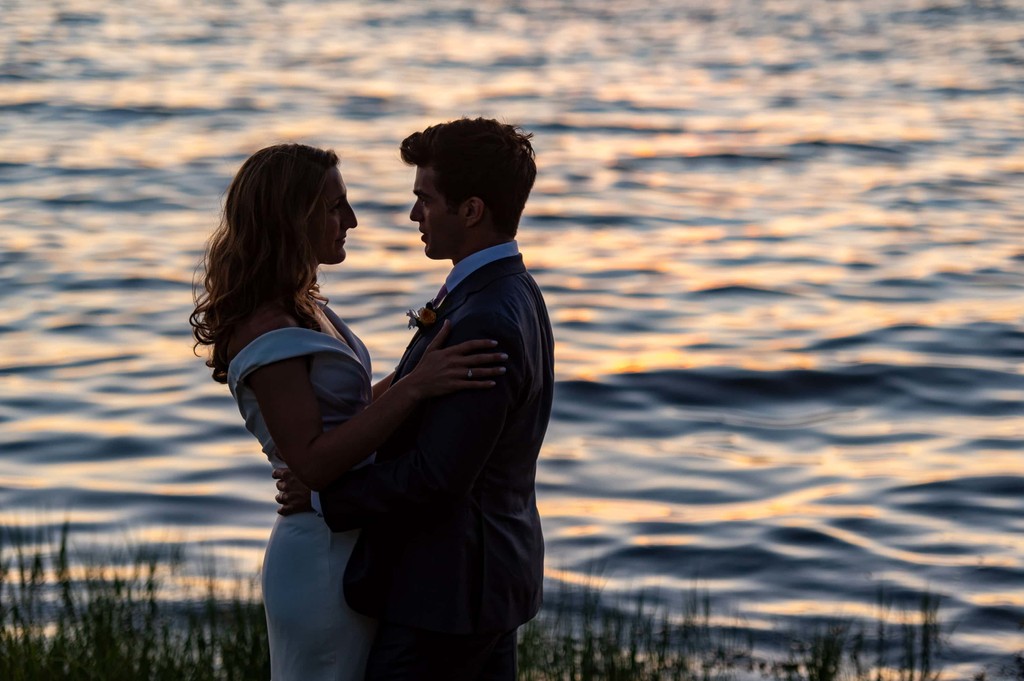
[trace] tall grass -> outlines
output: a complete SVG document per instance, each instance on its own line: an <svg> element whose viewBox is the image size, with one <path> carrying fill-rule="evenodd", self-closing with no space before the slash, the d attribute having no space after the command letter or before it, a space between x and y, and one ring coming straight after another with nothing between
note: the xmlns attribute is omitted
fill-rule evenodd
<svg viewBox="0 0 1024 681"><path fill-rule="evenodd" d="M226 598L217 592L213 576L198 582L174 578L182 563L180 555L138 549L123 555L111 554L102 561L76 561L69 555L67 527L53 543L7 531L0 535L0 678L5 681L78 680L140 681L147 680L228 681L269 678L269 660L263 611L253 583L238 582L235 593ZM176 586L176 601L166 599L172 581Z"/></svg>
<svg viewBox="0 0 1024 681"><path fill-rule="evenodd" d="M167 551L132 549L98 560L69 555L67 527L50 541L0 530L0 678L5 681L74 680L227 681L269 679L269 658L263 609L255 582L235 578L229 595L212 576L199 580L182 575L182 557ZM875 622L835 621L802 632L773 634L784 643L780 660L757 654L749 628L717 624L708 593L693 590L678 607L653 606L643 594L613 604L594 586L557 588L539 617L521 629L519 656L521 681L703 681L759 678L792 681L934 681L942 676L937 661L943 638L939 618L940 602L926 594L916 610L896 610L883 597Z"/></svg>
<svg viewBox="0 0 1024 681"><path fill-rule="evenodd" d="M895 610L882 593L879 597L878 617L873 623L839 619L800 631L777 634L787 652L782 659L773 659L757 652L752 632L737 625L715 624L708 593L695 590L685 595L681 608L670 611L663 608L645 609L643 596L627 599L633 606L619 608L602 603L600 591L585 586L574 593L558 593L554 604L522 629L520 646L521 680L526 681L584 681L599 680L702 681L743 678L778 679L788 681L935 681L941 678L938 656L945 643L939 621L940 600L931 594L923 595L916 609Z"/></svg>

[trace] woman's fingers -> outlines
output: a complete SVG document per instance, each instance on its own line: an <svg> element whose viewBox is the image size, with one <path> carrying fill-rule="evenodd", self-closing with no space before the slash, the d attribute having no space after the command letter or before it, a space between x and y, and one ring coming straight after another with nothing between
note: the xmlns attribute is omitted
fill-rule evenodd
<svg viewBox="0 0 1024 681"><path fill-rule="evenodd" d="M507 371L505 367L474 367L463 370L464 376L462 377L468 380L473 380L504 375Z"/></svg>
<svg viewBox="0 0 1024 681"><path fill-rule="evenodd" d="M498 364L504 362L508 359L508 355L504 353L479 353L464 356L460 361L460 365L468 367L474 367L482 365Z"/></svg>
<svg viewBox="0 0 1024 681"><path fill-rule="evenodd" d="M496 367L484 367L476 366L474 367L461 367L457 368L458 374L452 378L452 384L456 389L475 388L492 388L496 386L496 382L492 379L506 374L506 368L502 366Z"/></svg>
<svg viewBox="0 0 1024 681"><path fill-rule="evenodd" d="M431 364L444 373L437 376L444 383L434 383L438 394L468 388L490 388L497 384L491 379L504 375L507 369L501 365L509 359L505 352L493 352L499 342L488 339L476 339L462 342L447 348L443 347L444 342L451 334L451 325L449 320L444 320L443 324L424 352L423 361L426 362L428 356L433 358Z"/></svg>
<svg viewBox="0 0 1024 681"><path fill-rule="evenodd" d="M463 342L452 346L448 350L454 354L467 354L492 349L499 344L495 340L477 339Z"/></svg>

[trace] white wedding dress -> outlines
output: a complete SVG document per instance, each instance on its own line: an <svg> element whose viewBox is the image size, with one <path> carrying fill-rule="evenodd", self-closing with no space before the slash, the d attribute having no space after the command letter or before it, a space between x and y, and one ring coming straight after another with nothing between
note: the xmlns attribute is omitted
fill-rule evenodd
<svg viewBox="0 0 1024 681"><path fill-rule="evenodd" d="M343 572L358 536L358 530L333 534L321 518L311 512L278 517L267 545L262 572L262 586L269 635L272 681L362 681L368 654L377 622L349 609L343 595ZM253 340L229 363L228 383L249 431L258 439L274 468L287 467L278 454L245 377L262 366L293 357L309 356L311 382L317 397L325 431L337 426L365 408L372 398L370 357L364 345L333 312L324 306L324 311L348 345L327 334L303 328L285 328L269 332Z"/></svg>

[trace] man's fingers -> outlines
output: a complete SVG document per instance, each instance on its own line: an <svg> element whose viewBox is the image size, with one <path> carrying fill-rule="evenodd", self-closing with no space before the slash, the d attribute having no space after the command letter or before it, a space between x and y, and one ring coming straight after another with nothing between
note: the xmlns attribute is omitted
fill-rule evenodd
<svg viewBox="0 0 1024 681"><path fill-rule="evenodd" d="M305 504L308 504L307 492L289 468L281 468L273 470L272 475L276 480L275 485L278 491L274 498L279 505L277 513L283 516L291 515L306 511Z"/></svg>

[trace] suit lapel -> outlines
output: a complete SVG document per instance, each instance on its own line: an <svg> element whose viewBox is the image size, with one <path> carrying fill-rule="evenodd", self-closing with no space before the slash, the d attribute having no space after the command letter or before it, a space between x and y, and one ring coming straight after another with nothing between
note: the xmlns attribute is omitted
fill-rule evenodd
<svg viewBox="0 0 1024 681"><path fill-rule="evenodd" d="M525 272L522 255L517 255L501 259L488 264L473 272L454 289L442 302L438 310L438 322L442 321L444 317L449 316L468 301L471 296L494 281L506 276Z"/></svg>
<svg viewBox="0 0 1024 681"><path fill-rule="evenodd" d="M419 357L412 350L420 344L432 340L440 324L466 303L477 292L499 278L526 272L521 255L515 255L492 262L473 272L445 297L437 310L437 318L434 324L426 330L417 329L396 369L399 378L405 375L407 369L406 365L413 356Z"/></svg>

